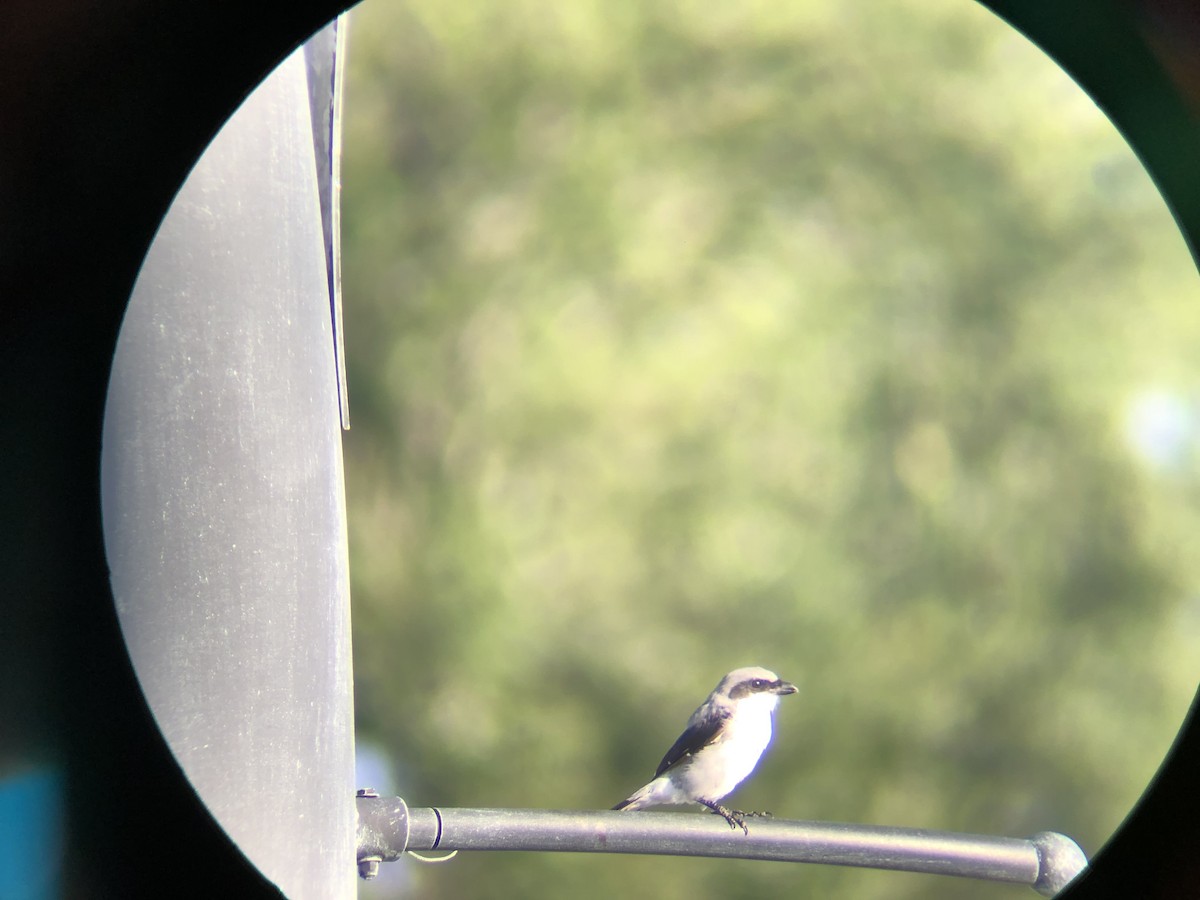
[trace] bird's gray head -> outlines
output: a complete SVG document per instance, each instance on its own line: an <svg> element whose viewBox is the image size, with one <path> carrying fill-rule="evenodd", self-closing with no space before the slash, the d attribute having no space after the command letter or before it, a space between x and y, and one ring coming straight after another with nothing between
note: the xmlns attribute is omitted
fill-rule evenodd
<svg viewBox="0 0 1200 900"><path fill-rule="evenodd" d="M733 701L737 701L758 694L777 696L796 693L797 689L794 685L779 678L775 673L760 667L744 667L732 671L723 678L715 690L713 694L726 697Z"/></svg>

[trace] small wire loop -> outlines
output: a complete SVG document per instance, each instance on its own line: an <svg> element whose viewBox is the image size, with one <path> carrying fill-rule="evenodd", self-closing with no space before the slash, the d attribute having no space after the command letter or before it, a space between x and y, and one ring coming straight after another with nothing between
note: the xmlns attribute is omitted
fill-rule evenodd
<svg viewBox="0 0 1200 900"><path fill-rule="evenodd" d="M410 856L421 862L431 864L441 864L449 861L459 854L459 850L456 849L449 852L448 855L440 857L431 857L425 856L415 851L410 850L405 852Z"/></svg>

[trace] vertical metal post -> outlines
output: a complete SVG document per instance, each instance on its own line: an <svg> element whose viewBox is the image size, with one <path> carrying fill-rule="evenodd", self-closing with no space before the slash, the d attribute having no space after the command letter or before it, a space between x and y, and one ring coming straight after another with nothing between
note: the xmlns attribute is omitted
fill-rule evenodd
<svg viewBox="0 0 1200 900"><path fill-rule="evenodd" d="M247 857L291 898L347 898L355 896L353 738L348 572L337 365L324 223L305 53L292 54L244 103L205 152L176 198L144 262L125 317L113 365L103 433L102 490L105 541L121 628L143 691L167 742L199 796Z"/></svg>

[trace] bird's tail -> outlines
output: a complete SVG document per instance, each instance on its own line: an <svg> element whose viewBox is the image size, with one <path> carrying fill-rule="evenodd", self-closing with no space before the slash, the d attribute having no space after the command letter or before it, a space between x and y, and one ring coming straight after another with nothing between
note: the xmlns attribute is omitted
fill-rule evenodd
<svg viewBox="0 0 1200 900"><path fill-rule="evenodd" d="M637 790L633 794L613 807L612 810L627 810L634 811L647 806L652 806L662 802L657 796L660 786L660 779L655 779Z"/></svg>

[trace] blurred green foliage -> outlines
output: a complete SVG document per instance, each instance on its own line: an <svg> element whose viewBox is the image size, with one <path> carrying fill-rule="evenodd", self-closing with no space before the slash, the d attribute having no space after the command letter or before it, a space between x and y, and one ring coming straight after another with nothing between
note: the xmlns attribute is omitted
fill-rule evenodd
<svg viewBox="0 0 1200 900"><path fill-rule="evenodd" d="M762 2L371 2L352 16L344 184L346 330L353 425L347 443L359 735L392 754L402 795L414 805L606 808L645 781L695 705L729 668L763 664L802 686L780 706L776 744L735 802L787 816L1019 835L1061 829L1094 853L1126 814L1162 759L1191 699L1200 629L1195 406L1200 323L1195 271L1166 209L1128 147L1070 79L1015 32L967 0ZM1014 897L1021 889L907 875L776 864L544 854L481 854L410 874L418 897ZM1151 398L1180 411L1174 429L1139 455L1155 423L1132 415Z"/></svg>

